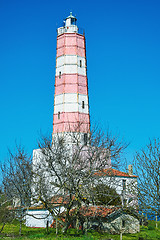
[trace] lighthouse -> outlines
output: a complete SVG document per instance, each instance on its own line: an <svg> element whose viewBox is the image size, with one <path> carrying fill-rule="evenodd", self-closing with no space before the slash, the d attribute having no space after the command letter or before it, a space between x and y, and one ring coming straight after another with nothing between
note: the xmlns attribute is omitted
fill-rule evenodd
<svg viewBox="0 0 160 240"><path fill-rule="evenodd" d="M56 138L57 134L67 138L68 140L72 133L77 133L80 137L80 142L86 145L90 130L90 120L89 111L88 90L87 70L86 57L86 51L85 38L84 34L80 34L77 25L77 19L70 12L70 16L67 17L64 22L64 26L57 29L57 45L56 60L55 83L54 108L53 121L53 131L52 138Z"/></svg>
<svg viewBox="0 0 160 240"><path fill-rule="evenodd" d="M123 150L121 143L117 143L115 138L106 137L100 133L93 135L90 132L90 121L88 95L87 66L86 61L86 55L85 36L79 32L77 25L77 19L71 13L65 20L63 26L57 29L57 44L56 61L54 105L53 124L52 143L46 137L42 138L42 143L39 144L40 148L33 150L33 160L32 172L33 176L32 183L32 190L33 206L27 208L26 221L26 225L30 227L46 227L46 222L50 224L61 215L61 213L65 214L67 205L71 207L69 211L77 207L94 203L93 191L96 186L107 185L110 189L114 188L119 195L122 196L122 203L129 206L135 206L137 199L136 193L137 185L137 176L134 176L131 170L128 174L112 168L111 161L111 157L119 159L119 151ZM98 206L92 206L97 208Z"/></svg>

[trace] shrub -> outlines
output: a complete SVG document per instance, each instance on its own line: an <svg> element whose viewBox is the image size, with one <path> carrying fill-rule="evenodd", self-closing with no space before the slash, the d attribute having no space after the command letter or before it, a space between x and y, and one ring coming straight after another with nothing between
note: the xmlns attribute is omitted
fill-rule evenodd
<svg viewBox="0 0 160 240"><path fill-rule="evenodd" d="M155 227L152 226L148 226L148 230L155 230Z"/></svg>

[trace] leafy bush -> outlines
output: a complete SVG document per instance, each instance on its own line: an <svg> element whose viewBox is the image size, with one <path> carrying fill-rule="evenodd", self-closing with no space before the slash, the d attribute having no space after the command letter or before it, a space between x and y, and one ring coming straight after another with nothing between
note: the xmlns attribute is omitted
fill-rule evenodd
<svg viewBox="0 0 160 240"><path fill-rule="evenodd" d="M155 230L155 227L151 226L150 227L149 225L148 230Z"/></svg>

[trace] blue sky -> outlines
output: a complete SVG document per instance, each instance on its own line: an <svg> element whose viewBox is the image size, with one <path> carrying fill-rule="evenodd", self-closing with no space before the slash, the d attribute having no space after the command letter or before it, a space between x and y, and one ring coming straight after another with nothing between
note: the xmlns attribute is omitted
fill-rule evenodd
<svg viewBox="0 0 160 240"><path fill-rule="evenodd" d="M150 1L134 0L100 0L96 2L92 1L75 1L27 0L0 0L0 107L1 111L0 124L0 162L4 161L7 156L7 147L12 149L15 145L15 141L25 146L26 150L31 153L33 149L37 147L37 141L40 131L44 133L51 133L53 117L54 83L56 51L56 28L62 25L63 19L67 17L71 11L77 16L78 22L78 26L84 28L86 37L89 92L90 110L92 122L98 122L104 130L109 127L113 134L117 134L130 143L127 152L128 161L131 162L134 152L139 149L147 143L149 138L160 137L160 33L159 29L160 23L160 2L154 0Z"/></svg>

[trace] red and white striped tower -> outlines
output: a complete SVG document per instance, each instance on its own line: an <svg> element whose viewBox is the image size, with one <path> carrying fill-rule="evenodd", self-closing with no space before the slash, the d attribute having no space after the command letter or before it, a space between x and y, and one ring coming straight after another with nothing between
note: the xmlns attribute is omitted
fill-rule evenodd
<svg viewBox="0 0 160 240"><path fill-rule="evenodd" d="M87 137L90 131L90 119L89 112L88 93L87 72L86 59L85 36L78 32L78 28L76 24L77 19L70 12L70 16L65 19L64 26L57 29L57 46L56 65L55 88L54 105L53 128L53 138L56 134L76 132L82 135L82 141L86 142Z"/></svg>

